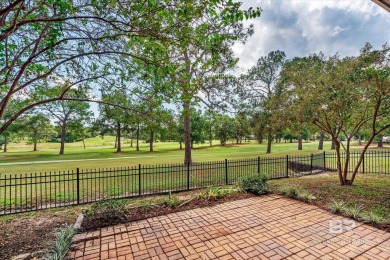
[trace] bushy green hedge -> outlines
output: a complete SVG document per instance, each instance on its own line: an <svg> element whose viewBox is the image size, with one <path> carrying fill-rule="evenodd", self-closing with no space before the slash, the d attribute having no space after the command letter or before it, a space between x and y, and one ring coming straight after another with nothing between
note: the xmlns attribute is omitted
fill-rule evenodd
<svg viewBox="0 0 390 260"><path fill-rule="evenodd" d="M257 195L265 194L268 193L269 189L267 181L268 181L268 176L264 174L256 174L254 175L246 176L242 178L238 181L238 186L243 190L250 193Z"/></svg>

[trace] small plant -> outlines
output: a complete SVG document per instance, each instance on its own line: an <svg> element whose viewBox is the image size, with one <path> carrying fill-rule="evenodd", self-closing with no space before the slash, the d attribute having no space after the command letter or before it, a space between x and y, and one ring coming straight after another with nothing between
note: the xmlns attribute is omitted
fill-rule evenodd
<svg viewBox="0 0 390 260"><path fill-rule="evenodd" d="M172 195L171 191L169 191L168 197L163 200L163 203L165 207L176 207L180 204L180 200L178 196Z"/></svg>
<svg viewBox="0 0 390 260"><path fill-rule="evenodd" d="M238 186L243 190L250 193L257 195L264 194L268 193L269 189L267 181L268 181L268 176L264 174L255 174L257 175L246 176L240 179L238 183Z"/></svg>
<svg viewBox="0 0 390 260"><path fill-rule="evenodd" d="M198 194L198 198L205 199L209 199L207 200L214 199L220 199L224 197L229 194L240 193L241 191L241 189L237 187L235 188L233 187L229 188L210 186L212 187L208 187L205 191Z"/></svg>
<svg viewBox="0 0 390 260"><path fill-rule="evenodd" d="M91 208L84 211L84 214L86 218L95 217L100 217L106 220L112 219L113 218L126 219L128 211L126 207L127 203L123 200L103 199L102 199L91 206Z"/></svg>
<svg viewBox="0 0 390 260"><path fill-rule="evenodd" d="M338 201L334 200L329 206L329 210L330 209L332 213L340 213L344 211L346 206L346 203L342 201Z"/></svg>
<svg viewBox="0 0 390 260"><path fill-rule="evenodd" d="M363 213L362 216L363 222L367 223L380 224L386 222L386 219L381 215L373 211L368 211L370 212Z"/></svg>
<svg viewBox="0 0 390 260"><path fill-rule="evenodd" d="M348 217L352 218L357 220L361 218L362 214L362 206L360 205L355 204L351 206L346 206L344 210L344 211Z"/></svg>
<svg viewBox="0 0 390 260"><path fill-rule="evenodd" d="M302 190L303 189L297 186L282 186L278 188L277 192L285 196L292 198L298 198L298 196Z"/></svg>
<svg viewBox="0 0 390 260"><path fill-rule="evenodd" d="M52 247L47 253L45 257L45 260L61 260L65 259L70 247L72 238L77 234L76 230L71 226L68 227L60 230L55 235L56 239Z"/></svg>
<svg viewBox="0 0 390 260"><path fill-rule="evenodd" d="M143 212L144 213L145 213L149 212L152 208L156 206L155 204L154 206L150 200L143 200L142 202L141 200L141 204L140 207Z"/></svg>
<svg viewBox="0 0 390 260"><path fill-rule="evenodd" d="M308 191L298 186L294 186L286 185L287 186L282 186L278 188L277 193L292 198L301 200L307 202L312 202L312 201L317 198Z"/></svg>
<svg viewBox="0 0 390 260"><path fill-rule="evenodd" d="M309 202L311 202L316 199L316 197L306 190L303 189L299 191L298 194L297 198L303 201L311 203Z"/></svg>

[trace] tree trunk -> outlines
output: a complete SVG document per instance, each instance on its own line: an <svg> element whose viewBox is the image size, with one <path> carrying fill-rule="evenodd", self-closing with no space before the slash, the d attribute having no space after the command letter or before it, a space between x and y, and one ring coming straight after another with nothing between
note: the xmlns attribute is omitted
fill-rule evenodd
<svg viewBox="0 0 390 260"><path fill-rule="evenodd" d="M149 139L150 143L149 141L150 152L153 152L153 148L154 136L154 131L152 130L150 130L150 141Z"/></svg>
<svg viewBox="0 0 390 260"><path fill-rule="evenodd" d="M185 151L184 162L185 164L190 163L192 162L191 147L190 127L190 106L188 102L184 102L183 104L184 122L184 139Z"/></svg>
<svg viewBox="0 0 390 260"><path fill-rule="evenodd" d="M179 141L180 149L181 151L182 149L182 141Z"/></svg>
<svg viewBox="0 0 390 260"><path fill-rule="evenodd" d="M117 136L118 138L117 134L115 137L114 148L117 148Z"/></svg>
<svg viewBox="0 0 390 260"><path fill-rule="evenodd" d="M298 135L298 150L302 150L303 149L302 144L302 136L300 135Z"/></svg>
<svg viewBox="0 0 390 260"><path fill-rule="evenodd" d="M62 155L64 154L64 147L65 141L66 129L66 125L64 124L62 124L61 129L61 139L60 150L59 154Z"/></svg>
<svg viewBox="0 0 390 260"><path fill-rule="evenodd" d="M267 139L267 148L266 153L269 154L271 153L272 137L271 133L269 133Z"/></svg>
<svg viewBox="0 0 390 260"><path fill-rule="evenodd" d="M383 148L383 136L381 135L377 137L379 138L377 146L379 148Z"/></svg>
<svg viewBox="0 0 390 260"><path fill-rule="evenodd" d="M86 149L85 140L84 138L83 140L83 145L84 149Z"/></svg>
<svg viewBox="0 0 390 260"><path fill-rule="evenodd" d="M117 152L121 152L121 126L120 122L117 122L117 143L116 148L117 146Z"/></svg>
<svg viewBox="0 0 390 260"><path fill-rule="evenodd" d="M364 147L361 153L360 152L360 157L357 163L354 168L350 182L351 186L352 185L357 174L360 166L362 163L364 159L364 156L369 147L373 141L376 135L372 133L367 142L364 146Z"/></svg>
<svg viewBox="0 0 390 260"><path fill-rule="evenodd" d="M360 134L358 137L358 145L362 145L362 141L361 136Z"/></svg>
<svg viewBox="0 0 390 260"><path fill-rule="evenodd" d="M139 124L137 124L136 139L136 151L137 151L141 150L139 148L139 142L140 132L140 128Z"/></svg>
<svg viewBox="0 0 390 260"><path fill-rule="evenodd" d="M133 134L131 137L130 147L133 147Z"/></svg>
<svg viewBox="0 0 390 260"><path fill-rule="evenodd" d="M37 130L34 130L34 134L33 138L34 136L33 150L34 152L37 151L37 134L38 136Z"/></svg>
<svg viewBox="0 0 390 260"><path fill-rule="evenodd" d="M350 160L350 142L351 138L347 138L347 141L345 155L344 167L343 174L343 178L344 184L349 184L348 180L347 180L349 164Z"/></svg>
<svg viewBox="0 0 390 260"><path fill-rule="evenodd" d="M212 135L212 129L210 124L210 127L209 132L210 130L209 135L210 133L209 138L209 146L212 147L212 138L213 140Z"/></svg>
<svg viewBox="0 0 390 260"><path fill-rule="evenodd" d="M335 141L332 137L332 140L331 149L334 150L336 145L335 142ZM335 127L333 130L334 135L335 134L336 134L337 129Z"/></svg>
<svg viewBox="0 0 390 260"><path fill-rule="evenodd" d="M345 184L342 173L341 157L340 150L340 146L339 142L335 140L332 138L334 142L336 152L337 162L337 167L339 179L341 185L343 185Z"/></svg>
<svg viewBox="0 0 390 260"><path fill-rule="evenodd" d="M326 133L322 130L321 129L319 142L318 149L319 150L323 150L323 146L325 134Z"/></svg>
<svg viewBox="0 0 390 260"><path fill-rule="evenodd" d="M191 149L195 148L194 147L194 142L195 141L191 140Z"/></svg>
<svg viewBox="0 0 390 260"><path fill-rule="evenodd" d="M8 140L6 139L8 139L6 135L4 138L4 148L3 152L7 152L7 146Z"/></svg>

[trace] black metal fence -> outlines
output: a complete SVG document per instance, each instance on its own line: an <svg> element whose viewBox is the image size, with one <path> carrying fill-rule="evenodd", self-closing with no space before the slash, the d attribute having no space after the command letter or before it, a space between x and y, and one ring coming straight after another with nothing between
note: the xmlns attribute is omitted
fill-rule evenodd
<svg viewBox="0 0 390 260"><path fill-rule="evenodd" d="M243 176L252 175L256 173L265 173L272 179L304 176L326 170L337 170L335 155L326 153L307 155L275 157L261 157L246 159L183 164L144 165L122 168L68 171L66 172L25 174L0 176L0 215L4 215L72 205L78 205L97 201L103 198L128 198L140 196L165 193L170 191L177 192L207 187L212 185L217 186L234 184ZM382 153L367 153L365 160L365 172L390 173L389 161L390 157L390 151Z"/></svg>
<svg viewBox="0 0 390 260"><path fill-rule="evenodd" d="M370 150L372 151L367 151L364 155L362 162L358 170L359 173L376 174L390 174L390 150ZM337 171L337 158L336 153L325 153L326 167L327 170L332 170ZM359 160L361 155L361 151L351 151L350 154L350 158L348 171L352 173ZM343 152L341 155L341 162L343 166L344 164L346 155Z"/></svg>

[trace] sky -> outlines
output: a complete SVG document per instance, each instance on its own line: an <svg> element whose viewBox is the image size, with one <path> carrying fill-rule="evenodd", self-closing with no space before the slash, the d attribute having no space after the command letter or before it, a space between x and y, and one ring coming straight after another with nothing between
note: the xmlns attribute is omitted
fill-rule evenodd
<svg viewBox="0 0 390 260"><path fill-rule="evenodd" d="M300 57L322 51L326 55L333 55L337 53L342 57L347 56L357 55L366 42L370 42L376 49L380 49L383 44L390 41L390 13L385 10L370 0L255 0L243 0L242 8L260 7L263 11L260 17L246 22L254 24L254 35L243 45L239 44L233 48L240 59L239 66L245 70L255 65L259 57L267 55L270 51L279 50L286 52L287 58Z"/></svg>

